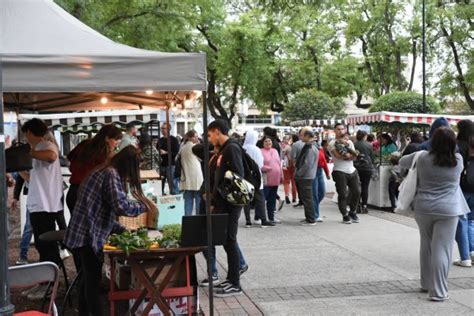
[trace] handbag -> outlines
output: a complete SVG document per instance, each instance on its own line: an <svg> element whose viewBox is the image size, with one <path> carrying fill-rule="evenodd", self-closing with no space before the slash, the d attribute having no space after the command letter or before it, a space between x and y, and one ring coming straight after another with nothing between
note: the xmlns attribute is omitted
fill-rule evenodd
<svg viewBox="0 0 474 316"><path fill-rule="evenodd" d="M9 148L5 150L5 156L6 172L10 173L12 172L27 171L32 169L32 159L30 153L31 148L29 144L19 144Z"/></svg>
<svg viewBox="0 0 474 316"><path fill-rule="evenodd" d="M412 164L405 179L402 181L399 187L399 197L397 203L397 207L395 212L400 214L405 213L409 211L413 211L413 202L416 194L417 188L417 162L420 156L423 151L421 151L416 153L413 159Z"/></svg>

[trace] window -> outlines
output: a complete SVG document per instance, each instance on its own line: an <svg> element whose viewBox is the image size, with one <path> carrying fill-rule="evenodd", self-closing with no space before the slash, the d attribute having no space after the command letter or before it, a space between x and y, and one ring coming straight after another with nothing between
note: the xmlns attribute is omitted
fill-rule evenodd
<svg viewBox="0 0 474 316"><path fill-rule="evenodd" d="M177 122L177 135L179 135L183 137L185 134L186 133L185 128L185 122Z"/></svg>
<svg viewBox="0 0 474 316"><path fill-rule="evenodd" d="M245 122L248 124L272 124L272 120L271 115L249 115L245 118ZM239 117L239 123L243 123L244 122L244 118L243 117Z"/></svg>

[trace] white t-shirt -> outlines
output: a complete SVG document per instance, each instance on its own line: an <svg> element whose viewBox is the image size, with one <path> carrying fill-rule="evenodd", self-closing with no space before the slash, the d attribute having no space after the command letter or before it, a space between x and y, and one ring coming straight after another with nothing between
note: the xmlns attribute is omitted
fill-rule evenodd
<svg viewBox="0 0 474 316"><path fill-rule="evenodd" d="M334 165L333 171L338 171L350 174L354 173L356 170L355 168L352 160L347 160L339 159L334 155L332 156ZM332 153L335 148L335 140L334 140L330 142L329 147L329 151ZM350 140L349 139L348 144L351 149L355 150L354 143Z"/></svg>
<svg viewBox="0 0 474 316"><path fill-rule="evenodd" d="M48 212L53 213L63 210L63 205L61 200L63 195L63 181L59 158L52 163L35 159L32 160L32 169L30 173L29 189L27 199L27 207L30 212ZM52 143L48 141L42 141L36 145L35 150L38 151L48 150L56 152L59 155L57 147Z"/></svg>

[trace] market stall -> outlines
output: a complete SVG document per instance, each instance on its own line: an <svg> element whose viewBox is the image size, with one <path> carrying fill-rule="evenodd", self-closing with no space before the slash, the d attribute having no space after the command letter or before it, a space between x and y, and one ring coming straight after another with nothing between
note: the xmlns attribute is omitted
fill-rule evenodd
<svg viewBox="0 0 474 316"><path fill-rule="evenodd" d="M401 127L425 128L430 126L437 118L442 117L446 118L451 125L456 125L460 120L467 119L474 120L474 116L425 114L415 113L408 113L388 112L384 111L382 112L378 112L359 115L354 115L347 117L347 124L352 126L363 125L377 125L382 127L392 127L396 126ZM371 180L369 190L369 197L368 204L380 208L390 208L391 206L388 190L388 186L390 175L390 166L388 162L381 161L377 165L377 176Z"/></svg>
<svg viewBox="0 0 474 316"><path fill-rule="evenodd" d="M52 1L48 0L3 0L0 9L0 93L3 97L0 107L0 120L3 120L3 106L18 113L48 113L119 109L166 109L166 118L169 122L169 110L175 107L183 107L185 103L202 96L203 112L203 126L207 126L207 112L205 94L201 92L206 90L206 55L202 53L161 53L134 48L114 42L77 20ZM6 314L14 310L9 303L8 281L6 277L8 265L6 226L6 193L3 189L0 198L0 307ZM3 134L3 121L0 121L0 181L5 181L4 157L5 141ZM207 219L208 227L208 237L212 236L210 214ZM209 193L208 175L205 174L206 188ZM207 146L207 133L204 131L204 141ZM210 295L210 305L212 310L212 295ZM164 310L164 314L169 314L169 310ZM210 238L209 248L212 242Z"/></svg>

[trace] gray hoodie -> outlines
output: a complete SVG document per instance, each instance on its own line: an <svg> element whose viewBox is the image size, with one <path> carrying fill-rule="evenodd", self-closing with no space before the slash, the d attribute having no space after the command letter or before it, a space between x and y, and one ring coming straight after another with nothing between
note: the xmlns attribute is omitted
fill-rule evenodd
<svg viewBox="0 0 474 316"><path fill-rule="evenodd" d="M258 140L258 133L255 131L251 130L246 133L244 144L243 147L244 149L251 158L256 162L260 169L261 170L264 164L264 160L263 155L260 148L257 147L256 144ZM261 189L263 189L263 180L262 183Z"/></svg>

